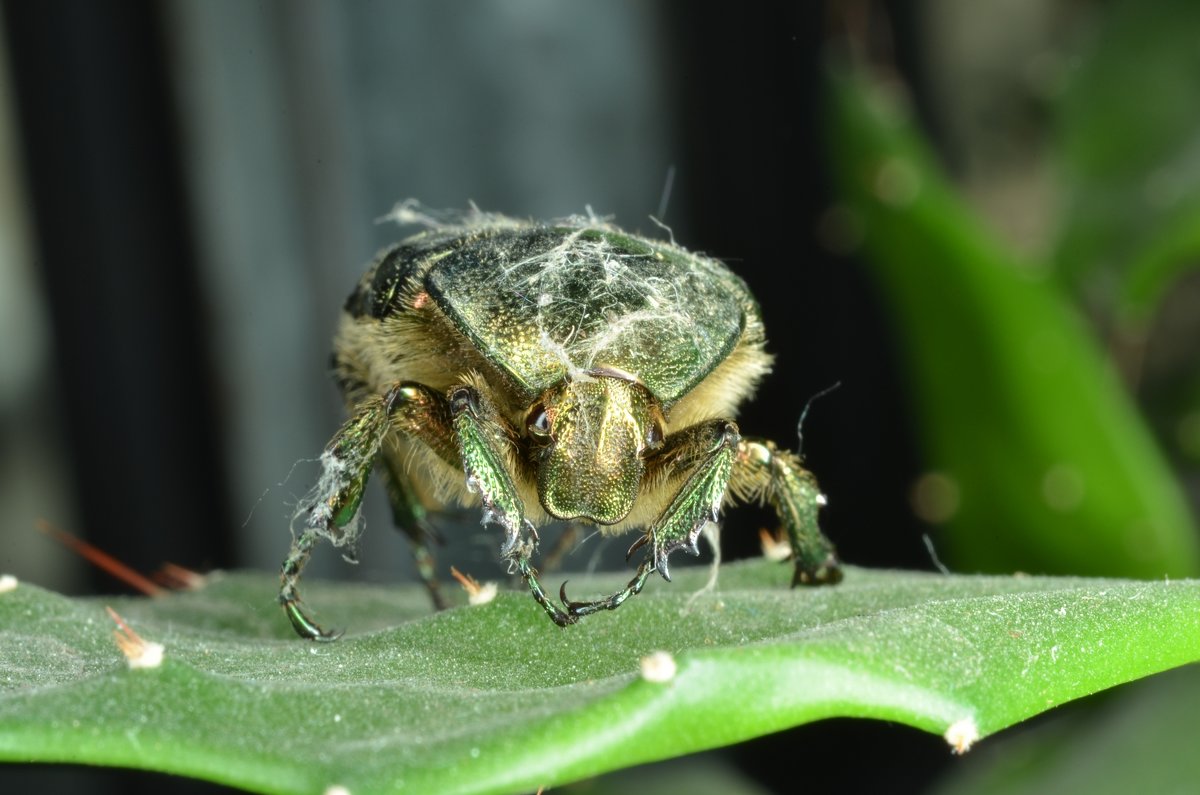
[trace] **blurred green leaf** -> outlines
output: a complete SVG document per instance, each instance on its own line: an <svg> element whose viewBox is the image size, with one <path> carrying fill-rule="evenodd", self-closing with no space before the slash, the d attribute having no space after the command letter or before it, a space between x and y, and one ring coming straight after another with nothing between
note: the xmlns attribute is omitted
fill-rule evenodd
<svg viewBox="0 0 1200 795"><path fill-rule="evenodd" d="M554 789L555 795L660 795L685 792L689 795L771 795L770 791L752 780L727 761L702 754L688 756L653 764L643 765Z"/></svg>
<svg viewBox="0 0 1200 795"><path fill-rule="evenodd" d="M1019 736L1002 738L984 748L933 791L933 795L1026 795L1030 793L1054 793L1058 795L1127 795L1138 791L1158 795L1189 795L1200 789L1200 760L1196 755L1196 717L1200 712L1200 667L1191 666L1152 678L1120 692L1095 709L1071 712Z"/></svg>
<svg viewBox="0 0 1200 795"><path fill-rule="evenodd" d="M864 253L893 312L911 378L929 465L945 476L927 483L928 512L950 518L945 534L953 562L968 569L1143 576L1180 576L1198 571L1197 537L1188 507L1149 431L1075 312L1041 271L1019 261L992 238L948 185L896 97L869 80L843 73L831 76L828 142L834 174L842 200L842 226L861 238Z"/></svg>
<svg viewBox="0 0 1200 795"><path fill-rule="evenodd" d="M679 571L674 587L658 582L623 608L565 631L552 626L525 594L502 592L492 604L426 615L422 590L313 585L308 595L324 619L353 631L337 643L316 645L294 639L273 598L278 582L269 575L214 575L205 589L158 599L119 599L114 606L135 631L166 648L159 668L130 670L112 640L112 623L95 600L71 600L25 584L0 596L0 760L118 765L174 772L270 793L317 793L337 784L353 792L516 793L737 741L828 716L860 716L896 721L940 734L955 726L961 740L984 736L1073 698L1200 658L1200 582L1153 582L1015 577L956 577L851 569L838 587L791 590L788 566L756 561L724 567L719 591L690 599L706 578L704 570ZM639 659L656 650L670 651L679 666L673 680L660 684L639 677ZM584 583L577 592L611 589L624 578L612 575Z"/></svg>
<svg viewBox="0 0 1200 795"><path fill-rule="evenodd" d="M1092 36L1068 69L1064 91L1057 105L1057 145L1066 197L1066 213L1056 259L1057 270L1074 291L1085 292L1099 284L1116 289L1116 296L1100 296L1104 306L1138 318L1149 313L1177 274L1200 263L1200 69L1200 4L1187 0L1152 3L1124 0L1105 5Z"/></svg>

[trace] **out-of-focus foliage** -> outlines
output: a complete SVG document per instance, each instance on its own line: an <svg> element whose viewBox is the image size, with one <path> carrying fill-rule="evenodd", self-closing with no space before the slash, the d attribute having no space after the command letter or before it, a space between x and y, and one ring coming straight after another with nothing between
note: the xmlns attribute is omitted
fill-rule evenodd
<svg viewBox="0 0 1200 795"><path fill-rule="evenodd" d="M865 258L879 281L899 327L930 466L940 473L926 482L927 510L947 522L945 536L952 561L968 569L1147 576L1194 574L1200 564L1196 532L1184 498L1147 427L1079 315L1055 283L1041 277L995 240L945 181L899 97L885 86L845 71L830 80L829 141L846 234L861 237Z"/></svg>
<svg viewBox="0 0 1200 795"><path fill-rule="evenodd" d="M1151 4L1120 0L1074 8L1089 23L1076 39L1077 51L1059 54L1061 84L1044 98L1051 123L1047 145L1061 202L1052 225L1059 235L1046 260L1032 263L995 238L943 175L931 148L891 79L873 79L862 65L834 73L830 81L829 152L842 204L830 215L841 247L858 249L893 312L931 473L915 488L918 512L937 525L951 565L975 569L1122 573L1153 578L1198 570L1195 513L1179 484L1196 473L1171 470L1168 460L1187 467L1200 460L1200 318L1183 277L1200 261L1200 5L1182 0ZM938 795L1052 792L1073 795L1140 791L1180 793L1195 791L1200 772L1192 747L1200 684L1194 666L1061 716L1027 734L1000 739L955 770Z"/></svg>
<svg viewBox="0 0 1200 795"><path fill-rule="evenodd" d="M1184 0L1172 0L1151 4L1127 0L1111 4L1083 46L1073 67L1067 69L1064 89L1056 109L1056 148L1066 200L1054 267L1068 288L1113 310L1145 320L1180 273L1200 263L1200 68L1200 4Z"/></svg>

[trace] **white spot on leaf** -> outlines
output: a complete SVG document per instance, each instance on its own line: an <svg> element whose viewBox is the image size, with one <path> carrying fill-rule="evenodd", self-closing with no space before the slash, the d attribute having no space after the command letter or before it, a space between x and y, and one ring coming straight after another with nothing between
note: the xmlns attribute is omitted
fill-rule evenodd
<svg viewBox="0 0 1200 795"><path fill-rule="evenodd" d="M146 640L139 635L110 607L105 607L108 613L119 627L113 632L114 640L126 658L128 665L131 669L138 669L157 668L162 664L164 656L164 646L158 643Z"/></svg>
<svg viewBox="0 0 1200 795"><path fill-rule="evenodd" d="M943 736L950 746L953 753L960 755L968 751L979 738L979 730L973 718L967 717L955 722L948 727Z"/></svg>
<svg viewBox="0 0 1200 795"><path fill-rule="evenodd" d="M498 584L494 582L479 583L472 575L460 573L455 567L451 567L451 574L462 586L468 595L468 603L473 606L486 604L494 600L498 592Z"/></svg>
<svg viewBox="0 0 1200 795"><path fill-rule="evenodd" d="M792 555L791 543L785 538L782 530L773 534L765 529L760 529L759 533L761 550L764 558L774 562L780 562L788 560Z"/></svg>
<svg viewBox="0 0 1200 795"><path fill-rule="evenodd" d="M656 651L640 659L641 675L644 680L655 683L668 683L675 677L677 670L677 665L672 655L665 651Z"/></svg>

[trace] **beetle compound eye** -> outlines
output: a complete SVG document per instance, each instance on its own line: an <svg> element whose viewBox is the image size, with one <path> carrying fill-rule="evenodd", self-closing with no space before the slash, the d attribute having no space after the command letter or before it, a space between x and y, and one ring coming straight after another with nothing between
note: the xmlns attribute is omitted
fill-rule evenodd
<svg viewBox="0 0 1200 795"><path fill-rule="evenodd" d="M652 424L647 435L647 446L652 449L656 449L662 445L664 440L664 431L661 421L655 420Z"/></svg>
<svg viewBox="0 0 1200 795"><path fill-rule="evenodd" d="M529 414L527 423L529 431L535 436L547 439L550 435L550 421L549 416L545 408L542 404L537 404Z"/></svg>

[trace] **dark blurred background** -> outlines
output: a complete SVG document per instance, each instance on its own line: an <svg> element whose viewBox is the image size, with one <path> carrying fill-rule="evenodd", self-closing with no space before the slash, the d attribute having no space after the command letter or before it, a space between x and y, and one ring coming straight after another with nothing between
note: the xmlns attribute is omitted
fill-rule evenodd
<svg viewBox="0 0 1200 795"><path fill-rule="evenodd" d="M654 214L688 247L726 259L759 296L778 366L740 418L743 429L793 446L800 412L808 397L840 380L842 388L815 404L804 429L805 454L830 498L824 526L847 560L859 565L933 568L907 495L919 471L909 412L879 302L859 265L822 245L821 220L830 200L821 154L819 97L824 44L831 30L871 8L927 122L960 173L973 165L955 114L999 83L988 64L1032 61L1055 46L1071 16L1085 14L1088 3L1016 2L1003 18L954 10L955 3L839 4L562 3L546 0L488 3L181 0L161 2L4 1L0 67L0 506L0 570L70 594L125 590L34 528L39 518L77 534L145 573L169 561L194 569L277 567L287 548L291 505L317 474L313 460L340 421L342 409L325 367L341 303L376 250L410 232L375 220L408 196L434 208L478 207L520 217L553 218L592 209L631 230L661 237ZM723 755L769 790L921 791L951 759L940 738L872 722L836 721L739 746ZM391 529L381 494L371 495L363 564L353 569L325 550L310 573L395 581L413 576L405 544ZM178 789L180 783L142 774L0 769L0 782L94 792ZM495 537L451 538L440 559L477 572L495 563ZM724 536L726 557L755 555L765 513L732 512ZM1024 198L1013 202L1003 190L980 197L1014 222L1009 236L1033 246L1040 229ZM943 85L927 76L956 73L960 80Z"/></svg>

